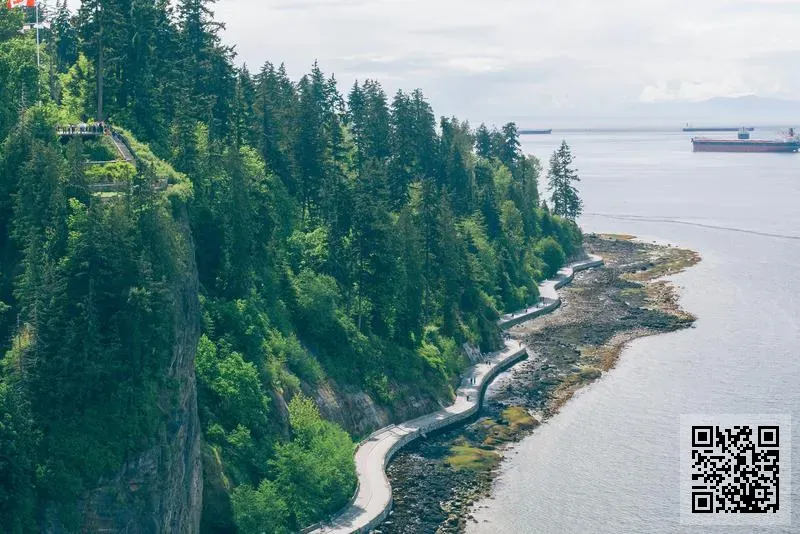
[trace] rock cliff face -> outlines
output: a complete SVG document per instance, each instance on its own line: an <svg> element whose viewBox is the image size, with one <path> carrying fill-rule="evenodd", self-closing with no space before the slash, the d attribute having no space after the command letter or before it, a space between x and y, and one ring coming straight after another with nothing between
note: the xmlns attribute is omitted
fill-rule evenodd
<svg viewBox="0 0 800 534"><path fill-rule="evenodd" d="M313 389L306 388L313 396L323 417L340 425L352 435L356 440L365 437L374 431L390 424L409 420L438 410L450 404L452 399L434 397L431 393L414 384L394 385L400 389L402 400L393 401L389 407L378 402L362 389L340 385L330 380ZM480 348L465 343L462 347L470 364L475 363L481 356Z"/></svg>
<svg viewBox="0 0 800 534"><path fill-rule="evenodd" d="M340 425L357 440L368 435L372 432L389 424L407 420L435 411L443 407L443 403L418 389L412 388L404 392L403 398L408 400L392 402L391 409L381 405L365 392L356 388L339 386L332 381L317 388L314 397L323 417Z"/></svg>
<svg viewBox="0 0 800 534"><path fill-rule="evenodd" d="M163 416L160 433L154 440L154 445L126 462L114 477L101 481L99 485L84 496L76 511L81 524L77 532L103 532L133 534L178 534L199 532L203 489L202 461L195 372L195 353L200 333L201 315L198 297L198 281L193 245L186 214L177 216L185 246L185 257L181 259L185 275L173 284L173 307L163 312L173 314L174 340L171 360L168 364L166 385L160 393L159 403ZM64 527L60 521L47 520L43 532L58 534L73 533L73 529ZM52 518L63 516L52 510L47 515Z"/></svg>

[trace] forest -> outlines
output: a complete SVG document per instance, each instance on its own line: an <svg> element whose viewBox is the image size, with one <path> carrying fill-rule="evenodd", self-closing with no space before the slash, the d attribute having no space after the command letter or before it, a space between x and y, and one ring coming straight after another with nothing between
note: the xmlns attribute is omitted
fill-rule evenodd
<svg viewBox="0 0 800 534"><path fill-rule="evenodd" d="M0 532L47 532L43 525L59 523L66 532L87 531L86 496L169 432L177 392L195 388L202 446L202 532L293 532L337 512L355 490L354 443L362 439L323 417L314 399L321 386L357 388L387 407L421 394L447 405L460 372L468 365L465 343L487 352L501 347L498 315L537 302L537 284L581 251L582 235L574 220L581 212L569 148L564 144L550 164L551 199L538 189L545 170L538 159L523 154L515 123L494 128L436 115L420 89L400 90L389 96L377 80L361 80L344 89L316 63L298 80L290 79L283 64L266 62L254 73L237 63L235 49L223 41L211 0L84 0L74 13L62 1L50 7L38 67L35 31L19 32L32 10L0 7L0 511ZM57 134L57 127L97 121L111 126L117 134L84 139ZM175 373L177 353L193 362L192 374ZM136 160L117 157L114 140L124 140Z"/></svg>

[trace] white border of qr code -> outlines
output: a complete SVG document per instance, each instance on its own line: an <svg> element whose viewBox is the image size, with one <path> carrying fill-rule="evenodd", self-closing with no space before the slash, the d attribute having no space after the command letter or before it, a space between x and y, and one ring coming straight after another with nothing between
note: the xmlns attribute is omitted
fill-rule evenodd
<svg viewBox="0 0 800 534"><path fill-rule="evenodd" d="M680 416L680 523L688 525L762 526L786 526L791 524L791 415L787 414L685 414ZM755 428L759 426L776 426L780 427L779 452L779 493L778 497L779 509L777 513L692 513L692 439L692 426L719 426L725 428L748 426Z"/></svg>

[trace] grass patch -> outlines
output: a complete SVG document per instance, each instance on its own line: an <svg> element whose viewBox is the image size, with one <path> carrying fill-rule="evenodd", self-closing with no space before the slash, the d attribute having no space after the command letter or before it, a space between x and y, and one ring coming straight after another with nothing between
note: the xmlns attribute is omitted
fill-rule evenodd
<svg viewBox="0 0 800 534"><path fill-rule="evenodd" d="M511 432L518 432L521 430L535 427L538 423L536 419L530 415L524 407L512 406L502 411L502 417L506 422Z"/></svg>
<svg viewBox="0 0 800 534"><path fill-rule="evenodd" d="M482 447L492 448L505 443L517 440L526 431L535 428L540 422L530 415L526 409L518 406L513 406L505 409L497 420L487 419L480 422L480 426L485 436L482 442Z"/></svg>
<svg viewBox="0 0 800 534"><path fill-rule="evenodd" d="M134 155L146 164L151 165L156 176L159 179L167 180L169 185L181 184L189 181L185 175L177 171L168 163L155 156L148 145L140 142L128 131L116 125L114 129L120 133L127 140Z"/></svg>
<svg viewBox="0 0 800 534"><path fill-rule="evenodd" d="M123 196L122 195L122 193L118 192L97 192L92 194L94 195L94 196L102 200L108 200Z"/></svg>
<svg viewBox="0 0 800 534"><path fill-rule="evenodd" d="M121 157L112 141L104 135L96 138L87 138L83 143L83 147L84 159L91 161L115 161L121 159Z"/></svg>
<svg viewBox="0 0 800 534"><path fill-rule="evenodd" d="M121 183L130 184L136 174L136 168L132 164L122 161L116 161L104 164L88 166L85 171L87 181L92 184L113 183Z"/></svg>
<svg viewBox="0 0 800 534"><path fill-rule="evenodd" d="M450 467L456 470L489 471L495 468L498 464L501 458L499 454L493 451L478 448L463 444L461 445L453 445L450 450L450 454L445 461Z"/></svg>

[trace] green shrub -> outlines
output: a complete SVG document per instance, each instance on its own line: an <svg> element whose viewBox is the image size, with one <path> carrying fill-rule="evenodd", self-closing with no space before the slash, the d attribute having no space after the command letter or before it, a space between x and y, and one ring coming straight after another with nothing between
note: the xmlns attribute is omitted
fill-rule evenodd
<svg viewBox="0 0 800 534"><path fill-rule="evenodd" d="M546 278L552 278L566 262L566 256L561 246L550 236L541 240L537 244L537 254L541 257L544 262L545 266L544 274Z"/></svg>
<svg viewBox="0 0 800 534"><path fill-rule="evenodd" d="M351 497L356 485L355 466L353 460L355 445L347 433L336 425L321 418L317 408L311 399L298 395L289 403L290 424L294 438L291 442L277 446L276 457L272 463L277 473L275 481L286 499L295 521L295 526L301 528L318 520L342 507Z"/></svg>
<svg viewBox="0 0 800 534"><path fill-rule="evenodd" d="M240 486L233 491L232 502L234 513L234 518L240 534L260 534L264 533L277 534L282 534L291 532L287 525L289 520L289 509L279 488L272 482L268 480L263 480L256 490L248 485Z"/></svg>
<svg viewBox="0 0 800 534"><path fill-rule="evenodd" d="M136 168L128 162L111 162L100 165L91 165L86 168L85 175L88 183L121 183L130 184L136 174Z"/></svg>

